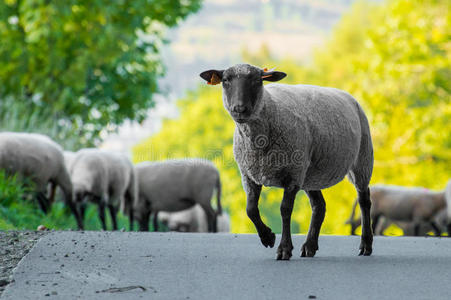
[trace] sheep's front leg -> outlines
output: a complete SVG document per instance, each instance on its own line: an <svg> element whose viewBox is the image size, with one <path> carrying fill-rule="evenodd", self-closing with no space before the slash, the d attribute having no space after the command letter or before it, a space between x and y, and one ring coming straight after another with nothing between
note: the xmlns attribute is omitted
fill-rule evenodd
<svg viewBox="0 0 451 300"><path fill-rule="evenodd" d="M277 251L277 260L289 260L292 255L292 251L293 247L292 243L290 225L291 227L291 216L294 204L294 201L299 188L298 186L290 186L284 190L284 194L280 208L282 219L282 236L280 244Z"/></svg>
<svg viewBox="0 0 451 300"><path fill-rule="evenodd" d="M318 239L322 223L324 219L325 213L325 202L322 194L320 190L316 191L306 191L309 198L312 210L312 215L309 229L306 241L303 245L301 249L301 257L313 257L318 249Z"/></svg>
<svg viewBox="0 0 451 300"><path fill-rule="evenodd" d="M256 228L262 244L266 247L273 247L275 242L275 235L270 228L265 225L261 219L258 207L258 203L262 187L261 185L258 185L251 180L243 176L243 186L247 195L247 204L246 211L248 216L251 220Z"/></svg>

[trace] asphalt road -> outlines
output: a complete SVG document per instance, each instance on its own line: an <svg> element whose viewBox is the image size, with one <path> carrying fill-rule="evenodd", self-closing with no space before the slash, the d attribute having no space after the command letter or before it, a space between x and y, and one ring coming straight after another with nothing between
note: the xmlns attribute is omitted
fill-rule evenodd
<svg viewBox="0 0 451 300"><path fill-rule="evenodd" d="M369 257L357 257L359 237L320 236L319 250L314 258L299 258L299 252L305 236L293 236L295 248L291 261L275 261L275 249L264 248L256 235L105 232L55 232L44 236L19 264L14 274L14 282L8 286L0 299L253 299L451 299L451 238L431 238L379 237L375 239L373 255ZM276 246L281 237L277 236Z"/></svg>

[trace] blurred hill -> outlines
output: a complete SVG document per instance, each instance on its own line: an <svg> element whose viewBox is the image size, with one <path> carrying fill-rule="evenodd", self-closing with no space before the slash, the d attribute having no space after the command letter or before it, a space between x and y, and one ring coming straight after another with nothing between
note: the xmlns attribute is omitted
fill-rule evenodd
<svg viewBox="0 0 451 300"><path fill-rule="evenodd" d="M354 0L252 0L248 1L230 0L206 0L199 12L191 16L179 26L166 34L170 43L163 48L162 52L167 75L159 82L164 94L155 98L157 103L156 108L150 111L148 118L143 124L127 123L121 127L118 134L113 134L105 139L104 147L110 148L129 153L131 147L139 141L160 129L162 119L177 116L177 110L174 105L175 100L183 96L187 90L194 90L200 82L198 74L206 69L213 68L222 68L242 62L242 52L257 52L263 45L277 59L289 58L299 62L307 62L311 60L311 51L322 44L344 12L348 10Z"/></svg>
<svg viewBox="0 0 451 300"><path fill-rule="evenodd" d="M212 0L204 2L203 8L196 14L192 16L180 27L170 32L169 37L171 41L170 46L165 49L165 57L167 68L167 75L162 83L178 96L182 96L185 90L194 88L198 80L198 74L206 68L217 67L226 67L242 61L241 54L243 50L256 53L264 44L276 58L292 58L298 61L305 61L310 59L311 50L323 43L324 39L353 1L349 0L330 1L262 0L243 1L233 0Z"/></svg>

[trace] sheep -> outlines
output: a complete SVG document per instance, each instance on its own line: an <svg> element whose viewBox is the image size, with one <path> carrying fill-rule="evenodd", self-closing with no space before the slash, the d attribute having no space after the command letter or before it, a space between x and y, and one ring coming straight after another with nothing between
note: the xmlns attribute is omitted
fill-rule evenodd
<svg viewBox="0 0 451 300"><path fill-rule="evenodd" d="M154 212L154 229L158 230L156 214L161 211L174 212L185 210L197 204L199 204L205 212L207 221L207 227L209 232L216 232L216 215L221 215L222 211L220 200L221 188L219 172L213 164L205 160L197 159L185 159L183 160L172 160L156 162L144 162L140 163L135 166L139 183L139 197L134 209L136 218L139 223L141 231L147 231L151 213ZM217 211L215 212L210 203L215 188L217 197Z"/></svg>
<svg viewBox="0 0 451 300"><path fill-rule="evenodd" d="M415 225L411 222L406 222L394 221L390 220L383 216L382 215L379 219L377 226L374 230L374 235L384 235L384 231L392 224L394 224L402 230L404 236L415 236ZM438 227L442 232L446 232L446 209L441 209L433 218L433 220ZM418 233L419 236L424 236L433 231L433 227L428 223L421 222ZM351 225L351 235L355 235L355 230L361 225L360 219L351 219L350 217L345 224ZM352 214L352 218L353 218L354 214Z"/></svg>
<svg viewBox="0 0 451 300"><path fill-rule="evenodd" d="M63 151L64 162L69 173L71 172L72 166L76 158L77 154L76 152L69 151L65 150L67 151Z"/></svg>
<svg viewBox="0 0 451 300"><path fill-rule="evenodd" d="M208 225L206 219L206 215L204 211L200 205L196 204L196 205L189 209L178 212L171 213L163 212L158 213L158 221L166 225L171 231L188 232L208 232ZM217 232L230 232L230 218L228 214L223 211L222 214L217 216Z"/></svg>
<svg viewBox="0 0 451 300"><path fill-rule="evenodd" d="M446 208L447 212L446 216L447 218L447 225L448 237L451 237L451 179L450 179L447 184L445 191Z"/></svg>
<svg viewBox="0 0 451 300"><path fill-rule="evenodd" d="M413 235L419 236L422 223L428 223L432 228L437 236L440 236L441 231L434 218L440 211L444 209L446 205L444 192L434 192L424 188L409 188L397 186L381 185L375 185L370 188L372 193L371 199L373 204L371 212L373 231L377 228L380 218L384 217L392 222L396 222L402 229L409 230L410 223L413 228ZM355 201L352 212L348 223L351 224L351 234L353 234L354 230L360 225L358 221L353 221L356 205ZM423 228L422 233L427 233L429 228Z"/></svg>
<svg viewBox="0 0 451 300"><path fill-rule="evenodd" d="M290 230L290 221L296 194L301 189L306 191L312 207L312 219L306 240L301 249L301 257L313 257L318 249L318 237L325 213L325 202L320 190L337 184L347 175L358 191L360 205L363 212L362 216L363 226L359 255L369 256L372 252L373 235L370 224L370 192L368 186L372 174L373 164L373 149L368 121L360 105L351 95L338 89L308 85L269 84L263 87L263 81L279 81L287 75L282 72L263 69L246 64L239 64L224 70L208 70L199 75L210 84L218 84L222 81L224 106L236 124L233 145L235 159L240 169L243 187L247 195L247 205L246 212L256 228L262 244L266 247L273 247L275 242L275 234L262 222L258 208L258 202L263 185L284 188L284 193L280 208L282 219L282 237L277 252L276 260L290 260L293 248Z"/></svg>
<svg viewBox="0 0 451 300"><path fill-rule="evenodd" d="M0 135L0 169L4 169L7 173L12 174L16 173L20 176L30 178L34 185L37 200L40 207L46 214L50 208L52 201L46 197L47 187L49 183L52 185L50 198L53 199L55 187L59 186L62 190L64 194L65 202L71 210L76 220L79 229L83 229L80 218L72 200L72 184L67 170L64 163L62 148L56 143L48 137L40 134L28 133L2 132Z"/></svg>
<svg viewBox="0 0 451 300"><path fill-rule="evenodd" d="M137 196L137 184L135 172L132 163L125 155L104 150L94 149L83 149L77 152L71 168L71 174L74 190L74 198L79 208L82 221L83 222L87 198L98 205L98 212L103 230L106 230L105 213L106 206L110 213L113 225L113 230L118 230L116 217L118 208L131 207ZM133 209L128 210L130 226L130 230L133 230Z"/></svg>

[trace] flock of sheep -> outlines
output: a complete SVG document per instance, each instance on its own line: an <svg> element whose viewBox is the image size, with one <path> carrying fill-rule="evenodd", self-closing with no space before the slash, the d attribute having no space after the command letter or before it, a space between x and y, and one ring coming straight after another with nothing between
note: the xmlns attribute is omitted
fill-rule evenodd
<svg viewBox="0 0 451 300"><path fill-rule="evenodd" d="M258 68L247 64L239 64L224 70L208 70L199 75L211 85L222 83L224 106L236 124L233 143L234 157L238 164L247 198L247 215L254 224L262 244L273 248L276 236L261 218L258 206L262 186L271 186L285 189L280 208L282 220L282 237L275 257L279 260L290 260L293 248L290 226L295 197L299 190L304 190L310 199L312 217L306 240L301 249L301 256L313 257L318 249L318 238L325 215L326 204L321 191L336 184L347 176L356 188L358 196L349 222L352 226L352 233L362 223L362 231L359 255L369 256L372 252L373 232L381 232L381 228L391 222L411 228L413 234L419 235L423 225L427 223L439 236L445 223L449 234L451 230L451 182L445 192L437 193L425 190L382 186L369 187L374 161L373 148L369 124L363 109L351 95L338 89L306 85L269 84L263 86L263 81L279 81L287 75L283 72ZM109 210L113 223L113 229L117 229L116 215L119 208L129 217L131 230L135 217L141 230L147 230L152 213L156 229L158 212L176 212L190 209L189 218L205 221L195 225L167 215L159 217L173 229L190 230L202 227L211 232L216 232L222 220L227 225L227 217L222 211L220 200L221 189L219 173L212 163L202 160L176 160L161 162L145 162L135 166L123 155L96 149L87 149L64 154L60 146L42 135L19 133L0 133L0 169L34 178L38 204L46 212L53 200L55 186L60 186L81 230L82 228L86 200L98 204L100 219L105 230L105 207ZM361 211L360 222L352 219L358 201ZM214 190L217 194L216 210L210 205ZM436 220L437 213L445 220L440 222ZM47 183L52 186L47 197Z"/></svg>
<svg viewBox="0 0 451 300"><path fill-rule="evenodd" d="M138 221L140 230L145 231L149 230L149 219L153 214L155 227L157 231L157 218L172 230L202 232L230 231L229 216L222 210L220 202L221 186L219 172L212 163L198 159L172 160L161 162L147 162L134 165L124 154L98 149L83 149L76 152L65 151L47 136L31 133L1 132L0 137L0 170L4 170L8 174L17 174L32 181L35 195L40 207L44 212L48 212L55 198L55 187L61 188L65 202L71 210L80 230L84 228L84 218L87 201L98 205L98 213L103 229L106 230L105 209L108 209L111 216L113 231L118 229L116 216L119 210L129 217L131 231L134 227L134 219ZM216 210L210 205L214 190L217 194L217 206Z"/></svg>

